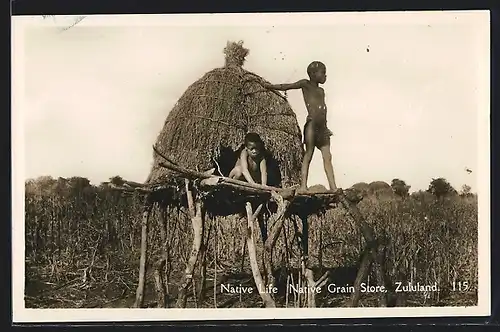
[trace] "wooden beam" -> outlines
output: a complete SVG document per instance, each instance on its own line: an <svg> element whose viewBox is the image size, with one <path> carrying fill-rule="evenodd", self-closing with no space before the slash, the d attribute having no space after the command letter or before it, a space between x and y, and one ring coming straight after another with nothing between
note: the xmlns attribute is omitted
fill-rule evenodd
<svg viewBox="0 0 500 332"><path fill-rule="evenodd" d="M244 185L237 183L237 184L224 181L223 179L221 182L221 178L213 177L211 178L203 179L200 183L200 187L223 187L246 193L255 194L261 196L265 196L263 195L269 196L271 192L264 191L260 189Z"/></svg>
<svg viewBox="0 0 500 332"><path fill-rule="evenodd" d="M286 190L287 189L275 187L262 185L257 183L251 183L243 181L233 179L226 177L218 176L207 173L200 172L188 169L184 167L168 163L159 162L159 166L163 167L179 173L183 176L191 178L208 179L212 180L203 182L207 185L212 186L222 183L229 183L248 188L257 189L263 192L269 192L269 193L273 191L278 192Z"/></svg>
<svg viewBox="0 0 500 332"><path fill-rule="evenodd" d="M342 198L355 203L359 202L360 198L353 194L347 189L345 194L341 188L334 191L298 192L295 188L281 188L258 184L259 183L250 183L226 177L213 175L211 172L198 172L169 162L167 163L159 163L160 166L170 169L172 171L179 173L179 176L189 179L196 179L200 180L200 187L205 189L221 187L231 189L238 191L244 194L251 194L266 197L273 193L277 193L285 199L289 200L296 205L299 204L307 204L309 198L318 200L318 204L324 200L325 209L331 207L331 204L339 202Z"/></svg>

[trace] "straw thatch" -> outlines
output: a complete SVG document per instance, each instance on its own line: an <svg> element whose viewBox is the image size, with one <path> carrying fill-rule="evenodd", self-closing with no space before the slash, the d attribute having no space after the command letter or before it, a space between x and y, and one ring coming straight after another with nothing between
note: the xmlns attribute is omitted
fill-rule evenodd
<svg viewBox="0 0 500 332"><path fill-rule="evenodd" d="M229 43L224 51L226 57L225 66L212 70L188 87L170 112L156 142L158 151L181 166L202 172L214 167L226 176L234 165L238 151L242 146L246 132L256 132L261 136L268 150L271 161L271 185L291 186L300 183L300 168L303 155L302 135L296 117L290 105L282 95L276 92L265 90L259 82L265 82L262 78L242 68L248 50L244 48L241 43ZM151 184L164 183L175 179L175 174L159 165L164 159L155 153L152 169L146 183Z"/></svg>

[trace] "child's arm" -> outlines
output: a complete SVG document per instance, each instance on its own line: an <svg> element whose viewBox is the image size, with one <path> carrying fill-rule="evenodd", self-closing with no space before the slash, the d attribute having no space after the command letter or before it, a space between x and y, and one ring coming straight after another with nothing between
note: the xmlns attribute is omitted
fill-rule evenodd
<svg viewBox="0 0 500 332"><path fill-rule="evenodd" d="M248 154L246 149L243 149L240 156L241 162L241 170L243 175L247 181L247 182L251 183L255 183L255 182L250 173L248 169Z"/></svg>
<svg viewBox="0 0 500 332"><path fill-rule="evenodd" d="M262 83L263 87L267 89L273 90L284 91L295 89L300 89L304 88L307 82L305 78L294 83L284 84L277 84L275 85L267 83Z"/></svg>
<svg viewBox="0 0 500 332"><path fill-rule="evenodd" d="M268 175L267 172L267 163L265 158L264 157L260 163L261 180L261 184L265 186L267 186Z"/></svg>

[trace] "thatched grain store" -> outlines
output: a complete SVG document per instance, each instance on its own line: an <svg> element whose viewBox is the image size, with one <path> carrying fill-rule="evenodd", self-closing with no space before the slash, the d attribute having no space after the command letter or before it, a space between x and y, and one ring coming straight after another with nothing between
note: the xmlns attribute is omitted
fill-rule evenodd
<svg viewBox="0 0 500 332"><path fill-rule="evenodd" d="M300 170L303 153L302 136L295 114L286 99L277 92L265 90L259 82L264 82L263 78L242 68L249 51L243 47L241 42L229 42L224 50L225 56L225 66L211 70L189 86L169 113L155 144L158 151L181 166L199 171L216 168L218 175L227 176L236 159L238 151L242 146L246 132L256 132L261 136L268 150L271 161L270 185L286 187L298 184L300 180ZM155 152L152 169L146 183L151 185L175 182L175 174L159 165L164 159Z"/></svg>
<svg viewBox="0 0 500 332"><path fill-rule="evenodd" d="M186 207L193 229L192 248L178 289L177 307L186 308L189 285L195 286L196 265L202 271L207 265L207 250L211 227L205 236L205 221L217 216L238 215L239 220L246 221L245 241L255 285L263 285L265 290L275 285L275 274L273 262L273 251L282 233L288 242L283 229L286 221L296 234L290 240L297 241L300 248L300 281L311 289L328 282L328 272L316 280L308 260L309 254L308 238L309 234L308 217L325 211L341 204L356 221L367 244L361 265L367 267L359 270L355 283L366 279L372 261L379 256L373 229L366 222L356 205L362 198L348 191L339 190L332 192L321 186L313 186L311 192L302 193L290 187L300 184L300 174L303 151L302 136L295 114L286 99L280 93L262 89L263 78L242 68L248 52L240 43L228 43L224 51L226 55L225 66L210 71L188 87L169 114L155 144L153 165L145 186L136 186L147 193L141 223L141 254L135 307L142 307L145 285L148 244L148 220L154 204L162 200L167 204L157 205L165 211L172 207ZM256 132L262 137L268 151L270 187L226 178L235 163L247 132ZM155 263L155 284L159 306L165 306L165 289L162 275L169 257L164 246L161 256ZM268 293L258 289L265 307L276 307L275 299ZM385 274L383 264L375 264L377 282L384 286ZM309 307L315 307L315 292L307 292L305 301ZM162 216L164 232L160 232L163 245L167 244L166 213ZM262 245L258 259L255 237L259 232ZM356 290L351 300L354 306L359 299L360 292ZM201 288L203 293L205 273L201 272ZM285 252L291 252L292 242L285 246ZM216 175L204 172L216 168ZM385 304L385 295L381 293L381 304Z"/></svg>

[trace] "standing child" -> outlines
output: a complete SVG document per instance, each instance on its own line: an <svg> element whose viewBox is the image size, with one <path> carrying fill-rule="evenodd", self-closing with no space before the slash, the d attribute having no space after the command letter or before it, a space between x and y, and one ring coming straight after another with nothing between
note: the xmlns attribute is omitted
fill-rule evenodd
<svg viewBox="0 0 500 332"><path fill-rule="evenodd" d="M331 159L330 144L330 137L332 133L327 127L327 116L326 118L327 108L325 102L325 94L323 89L318 85L326 83L326 67L322 62L314 61L307 68L309 80L303 79L291 84L282 84L274 85L266 83L262 85L267 89L285 91L293 89L301 89L308 113L304 129L304 141L306 149L302 165L301 175L302 175L300 190L305 191L307 187L308 174L315 147L321 151L323 159L324 168L329 184L331 190L337 190Z"/></svg>
<svg viewBox="0 0 500 332"><path fill-rule="evenodd" d="M247 133L244 142L244 146L238 158L234 167L229 174L229 178L241 180L245 180L250 183L259 183L263 185L267 185L268 178L267 169L267 162L265 156L265 148L264 143L261 138L257 133Z"/></svg>

